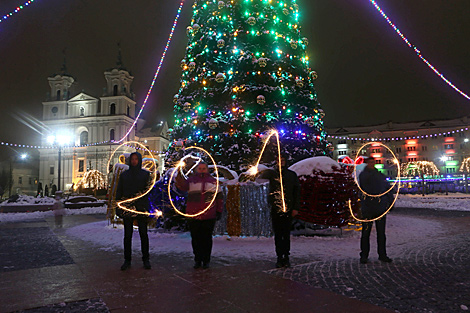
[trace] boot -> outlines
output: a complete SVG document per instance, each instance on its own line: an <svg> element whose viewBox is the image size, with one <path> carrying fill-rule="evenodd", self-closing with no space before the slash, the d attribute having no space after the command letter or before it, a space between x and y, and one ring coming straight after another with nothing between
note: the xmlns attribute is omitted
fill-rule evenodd
<svg viewBox="0 0 470 313"><path fill-rule="evenodd" d="M144 260L143 259L143 264L144 268L148 270L151 269L151 265L148 259Z"/></svg>
<svg viewBox="0 0 470 313"><path fill-rule="evenodd" d="M129 260L125 260L125 261L121 267L121 271L124 271L128 269L131 265L131 261Z"/></svg>
<svg viewBox="0 0 470 313"><path fill-rule="evenodd" d="M283 259L283 266L286 267L290 267L291 265L289 259L288 255L287 257L286 255Z"/></svg>
<svg viewBox="0 0 470 313"><path fill-rule="evenodd" d="M283 266L283 259L282 257L278 257L277 260L276 265L275 263L276 268L282 268Z"/></svg>
<svg viewBox="0 0 470 313"><path fill-rule="evenodd" d="M201 268L202 264L202 262L200 261L196 261L193 267L195 269L197 269Z"/></svg>

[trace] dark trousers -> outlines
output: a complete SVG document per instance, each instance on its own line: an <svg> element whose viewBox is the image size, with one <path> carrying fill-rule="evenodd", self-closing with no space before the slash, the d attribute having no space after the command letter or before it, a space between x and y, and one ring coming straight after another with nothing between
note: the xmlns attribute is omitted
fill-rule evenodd
<svg viewBox="0 0 470 313"><path fill-rule="evenodd" d="M285 216L280 217L276 216L272 216L272 221L274 236L276 253L278 258L284 258L289 256L290 252L290 234L292 222L292 218Z"/></svg>
<svg viewBox="0 0 470 313"><path fill-rule="evenodd" d="M149 260L149 241L147 231L147 226L148 220L147 216L141 215L135 217L123 217L124 229L124 254L125 260L131 261L132 249L133 222L135 218L138 222L138 226L141 242L142 260Z"/></svg>
<svg viewBox="0 0 470 313"><path fill-rule="evenodd" d="M189 227L191 235L192 241L191 240L194 256L195 256L194 260L197 262L209 263L210 261L212 246L212 236L215 225L216 219L203 220L199 220L193 219L189 221Z"/></svg>
<svg viewBox="0 0 470 313"><path fill-rule="evenodd" d="M380 219L375 221L377 236L377 240L378 252L379 258L387 256L386 249L386 238L385 234L386 222L386 215ZM361 248L361 252L360 254L361 258L368 258L370 250L370 235L373 223L374 222L363 222L362 225Z"/></svg>

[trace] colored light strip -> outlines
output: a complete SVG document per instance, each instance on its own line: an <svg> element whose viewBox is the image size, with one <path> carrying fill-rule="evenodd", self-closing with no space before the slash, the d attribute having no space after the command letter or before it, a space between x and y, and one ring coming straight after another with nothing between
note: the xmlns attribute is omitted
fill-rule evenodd
<svg viewBox="0 0 470 313"><path fill-rule="evenodd" d="M18 13L34 2L34 0L28 0L30 1L26 1L23 5L21 5L15 8L15 10L11 11L12 12L6 14L2 16L0 16L0 23L8 19L14 15Z"/></svg>
<svg viewBox="0 0 470 313"><path fill-rule="evenodd" d="M409 47L414 50L418 57L438 76L446 83L456 91L464 97L470 101L470 96L469 96L458 88L441 73L422 55L419 49L408 40L405 36L391 20L376 2L375 0L369 0L370 3L373 4L376 9L389 24L396 32Z"/></svg>
<svg viewBox="0 0 470 313"><path fill-rule="evenodd" d="M152 81L144 101L138 114L136 117L134 122L125 135L117 142L121 142L125 140L132 130L136 125L145 107L154 87L156 80L158 77L164 61L173 37L175 29L177 25L185 0L182 0L180 3L172 28L159 64Z"/></svg>
<svg viewBox="0 0 470 313"><path fill-rule="evenodd" d="M415 136L396 137L376 138L353 137L327 135L327 138L337 139L350 140L377 141L399 141L411 139L421 139L434 137L453 134L469 130L468 126L465 128L461 128L446 132L441 132L427 135Z"/></svg>

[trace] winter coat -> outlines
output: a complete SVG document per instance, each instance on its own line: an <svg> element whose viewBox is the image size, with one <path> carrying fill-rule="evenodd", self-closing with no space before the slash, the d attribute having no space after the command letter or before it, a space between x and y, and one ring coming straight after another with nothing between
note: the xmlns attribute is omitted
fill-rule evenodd
<svg viewBox="0 0 470 313"><path fill-rule="evenodd" d="M217 216L217 212L220 213L223 211L223 202L222 193L220 189L216 191L216 179L207 173L205 174L195 174L189 177L187 180L183 179L179 179L177 182L177 186L181 191L188 192L186 207L186 214L192 215L200 212L206 208L214 196L214 192L217 192L216 199L208 210L204 213L192 218L199 220L204 220L215 219Z"/></svg>
<svg viewBox="0 0 470 313"><path fill-rule="evenodd" d="M129 169L123 172L119 177L118 185L116 191L116 201L133 198L139 194L145 193L149 187L150 179L150 173L142 168L142 157L140 153L136 152L130 155L129 160ZM130 203L126 203L125 206L128 207L134 206L136 210L141 212L145 212L149 210L149 204L147 195ZM138 156L139 161L138 165L134 167L130 163L131 158L134 154Z"/></svg>
<svg viewBox="0 0 470 313"><path fill-rule="evenodd" d="M388 190L390 186L384 175L379 172L376 168L370 169L366 167L359 176L359 182L360 186L363 190L369 194L373 195L377 195L382 193ZM362 207L361 209L363 217L367 219L375 218L379 216L385 212L389 207L394 196L390 192L380 197L371 197L363 194L361 201Z"/></svg>
<svg viewBox="0 0 470 313"><path fill-rule="evenodd" d="M282 212L283 204L282 206L281 189L278 170L267 170L263 172L260 178L268 179L270 183L270 193L268 197L268 201L271 207L271 215L274 217L292 217L292 210L299 210L300 206L300 183L297 174L286 167L281 169L284 188L284 197L286 205L286 212Z"/></svg>

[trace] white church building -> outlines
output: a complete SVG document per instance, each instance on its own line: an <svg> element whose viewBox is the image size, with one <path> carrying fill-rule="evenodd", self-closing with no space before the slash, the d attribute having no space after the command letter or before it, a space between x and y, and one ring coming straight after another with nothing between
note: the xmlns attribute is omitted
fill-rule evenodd
<svg viewBox="0 0 470 313"><path fill-rule="evenodd" d="M67 190L80 181L87 170L98 170L104 174L108 172L107 165L112 153L119 145L112 141L117 141L126 136L126 141L139 141L152 151L165 151L170 143L167 137L168 126L166 122L161 122L156 126L139 130L133 129L125 136L134 123L136 115L136 104L131 87L134 77L122 67L122 63L118 61L117 66L113 69L104 72L104 76L107 84L102 96L98 98L82 92L72 95L75 79L64 70L59 74L48 78L50 89L49 99L43 103L43 115L42 120L48 131L43 135L42 146L55 146L51 149L40 149L39 181L51 188L53 184L60 189ZM121 153L135 151L127 147L123 147L112 156L111 164L115 163ZM156 155L159 162L159 171L163 170L162 153ZM59 154L61 161L61 183L58 182ZM144 125L143 121L139 121L138 125Z"/></svg>

